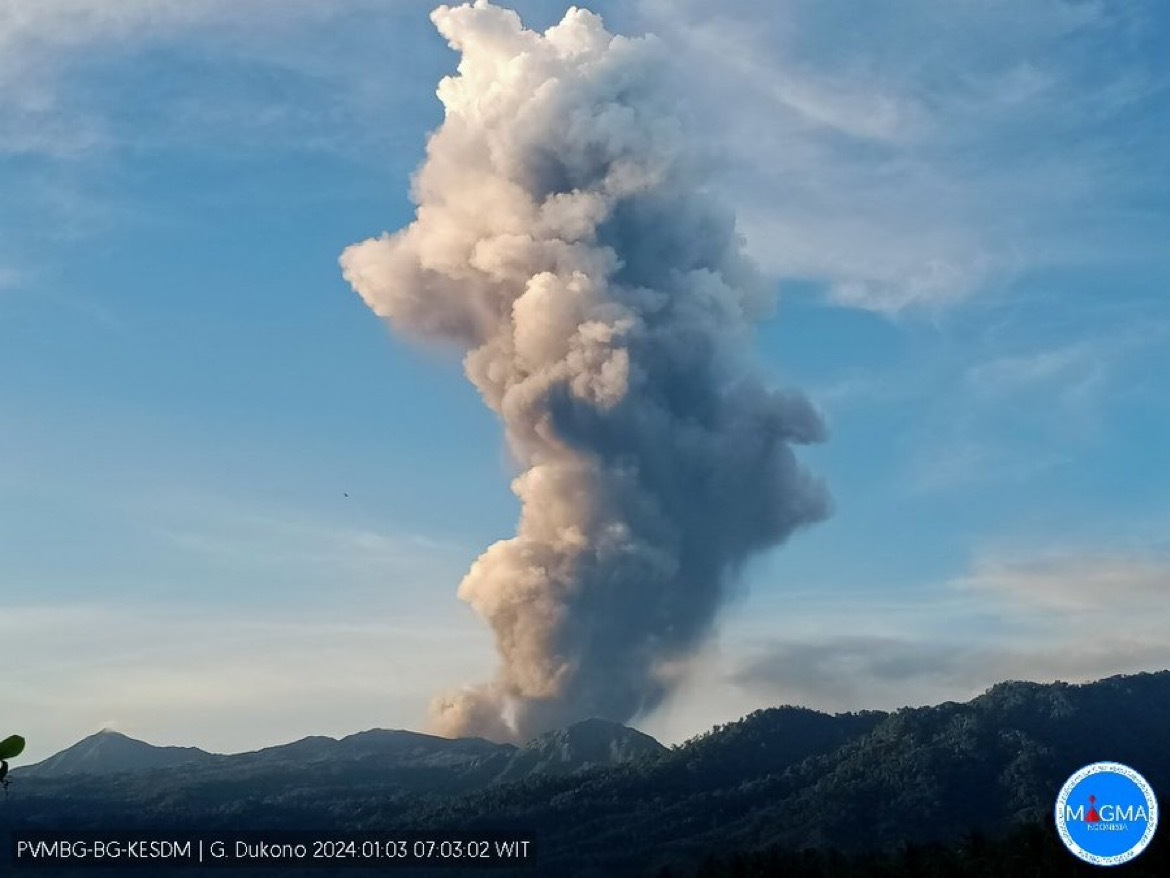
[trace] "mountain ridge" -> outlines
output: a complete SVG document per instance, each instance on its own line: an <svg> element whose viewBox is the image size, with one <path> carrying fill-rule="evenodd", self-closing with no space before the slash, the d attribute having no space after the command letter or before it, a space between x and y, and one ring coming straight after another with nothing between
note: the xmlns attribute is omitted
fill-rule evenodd
<svg viewBox="0 0 1170 878"><path fill-rule="evenodd" d="M13 776L59 777L79 774L112 773L174 767L216 758L213 754L196 747L182 746L159 746L146 743L110 729L103 729L35 764L14 769Z"/></svg>
<svg viewBox="0 0 1170 878"><path fill-rule="evenodd" d="M1118 760L1140 771L1157 791L1170 790L1170 753L1161 744L1170 738L1170 671L1112 677L1086 684L1004 682L967 702L833 715L791 705L760 710L671 748L648 745L643 753L623 751L624 740L641 742L641 732L594 722L547 734L520 748L479 741L487 756L463 753L445 762L428 757L451 746L414 733L360 732L349 760L222 762L236 757L215 757L207 764L101 778L23 778L12 787L21 804L0 815L0 826L95 826L359 830L461 828L469 831L519 827L540 835L541 874L648 874L666 865L695 864L713 852L816 849L845 851L896 850L907 844L949 844L981 834L1000 836L1023 826L1041 826L1064 779L1091 761ZM423 756L422 761L382 762L362 749L381 741ZM610 764L592 764L597 743L629 757Z"/></svg>
<svg viewBox="0 0 1170 878"><path fill-rule="evenodd" d="M648 735L623 725L593 718L536 737L521 747L491 742L482 738L446 738L410 730L373 728L338 737L315 735L276 745L230 754L214 754L196 747L158 746L105 728L35 764L16 768L13 776L43 779L76 776L105 776L164 768L222 766L311 766L318 763L378 760L382 763L442 766L494 758L509 777L524 775L516 763L518 757L532 769L565 773L667 751L665 747Z"/></svg>

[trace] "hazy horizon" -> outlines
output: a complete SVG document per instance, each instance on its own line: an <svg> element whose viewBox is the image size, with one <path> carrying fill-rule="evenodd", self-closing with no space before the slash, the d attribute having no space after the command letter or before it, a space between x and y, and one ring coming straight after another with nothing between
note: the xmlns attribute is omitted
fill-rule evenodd
<svg viewBox="0 0 1170 878"><path fill-rule="evenodd" d="M29 745L14 767L38 761L106 726L151 743L237 753L302 738L389 727L425 731L432 697L496 678L494 633L455 593L475 560L515 532L522 509L508 486L520 469L451 346L430 347L386 327L346 282L337 260L347 247L412 223L411 185L444 112L435 90L460 60L430 22L431 2L338 1L18 0L0 19L0 518L0 658L6 666L1 734L23 733ZM762 707L791 703L831 712L966 700L1003 679L1076 682L1170 666L1170 477L1163 462L1170 438L1170 173L1167 15L1151 0L1118 8L1072 1L954 6L904 0L877 11L839 2L639 2L587 4L615 35L653 35L708 192L735 212L735 227L779 305L741 344L765 386L804 394L827 427L825 442L796 449L797 461L826 484L833 508L823 521L804 509L785 544L747 557L698 651L647 660L631 691L666 701L628 723L669 745ZM513 5L534 32L557 25L569 4L531 1Z"/></svg>

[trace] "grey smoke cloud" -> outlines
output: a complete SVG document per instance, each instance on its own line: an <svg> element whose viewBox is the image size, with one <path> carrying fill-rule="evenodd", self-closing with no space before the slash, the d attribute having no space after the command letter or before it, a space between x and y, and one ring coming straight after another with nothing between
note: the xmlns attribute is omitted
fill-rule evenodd
<svg viewBox="0 0 1170 878"><path fill-rule="evenodd" d="M822 608L820 614L754 644L734 657L720 682L730 688L768 698L773 703L795 703L827 710L885 709L973 697L1003 679L1081 682L1170 666L1170 602L1170 556L1163 540L1134 544L1132 533L1124 544L1030 549L1021 554L979 553L967 573L922 591L911 591L890 605L888 595L872 603L856 596L845 611L838 601ZM811 639L796 629L817 629L823 634Z"/></svg>
<svg viewBox="0 0 1170 878"><path fill-rule="evenodd" d="M771 292L743 251L733 215L704 190L701 158L692 153L670 89L663 83L664 57L656 41L612 36L596 15L576 8L543 34L525 30L516 13L481 2L437 9L431 19L461 57L457 75L443 79L437 93L447 111L412 185L418 215L407 228L353 245L340 258L345 277L372 310L404 335L460 345L467 376L500 419L520 473L511 485L523 508L515 537L490 546L468 571L457 592L492 626L501 662L495 680L437 698L432 708L438 732L517 740L589 716L625 721L658 705L673 685L670 669L703 643L744 559L829 514L824 486L799 465L791 446L824 439L823 422L803 395L771 388L753 371L748 355L751 325L771 308Z"/></svg>

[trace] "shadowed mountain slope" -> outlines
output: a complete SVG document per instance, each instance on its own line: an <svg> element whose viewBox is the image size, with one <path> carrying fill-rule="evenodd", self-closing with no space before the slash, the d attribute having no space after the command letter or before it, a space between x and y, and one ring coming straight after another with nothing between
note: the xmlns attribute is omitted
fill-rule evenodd
<svg viewBox="0 0 1170 878"><path fill-rule="evenodd" d="M1082 685L1003 682L970 702L833 716L793 706L762 710L668 750L638 731L594 719L541 736L521 749L474 739L452 741L408 732L370 731L340 740L311 739L239 756L207 756L182 766L98 777L17 775L0 826L249 828L324 828L355 830L430 828L517 828L538 833L543 874L639 874L662 867L689 868L713 852L820 849L854 852L898 849L907 844L954 844L974 831L999 837L1017 827L1041 825L1066 777L1087 763L1111 759L1136 767L1160 793L1170 788L1170 671L1119 677Z"/></svg>

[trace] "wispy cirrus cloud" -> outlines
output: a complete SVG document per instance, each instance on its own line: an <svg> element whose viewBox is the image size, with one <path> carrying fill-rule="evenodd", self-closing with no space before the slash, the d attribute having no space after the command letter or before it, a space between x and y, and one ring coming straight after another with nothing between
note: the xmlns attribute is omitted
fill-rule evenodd
<svg viewBox="0 0 1170 878"><path fill-rule="evenodd" d="M816 281L834 304L891 314L946 309L1036 269L1116 265L1127 260L1163 261L1164 224L1143 206L1150 191L1164 192L1168 132L1140 121L1165 114L1166 92L1152 3L1113 5L1053 0L1031 4L898 2L862 11L844 2L760 3L644 0L631 9L611 10L657 34L678 63L674 73L716 160L755 257L777 278ZM448 59L422 39L428 2L225 0L185 3L174 0L15 0L0 13L0 152L77 158L124 144L204 144L209 148L326 150L373 158L401 135L384 121L435 112L429 84ZM119 94L106 93L101 82L112 58L140 56L155 48L178 54L200 69L200 85L173 90L165 78L145 90L146 123L128 132ZM526 10L548 12L554 4L527 2ZM324 28L336 37L327 45L317 38ZM410 134L421 139L428 120Z"/></svg>
<svg viewBox="0 0 1170 878"><path fill-rule="evenodd" d="M1032 613L1056 612L1066 618L1089 616L1094 623L1103 614L1132 618L1125 628L1146 627L1141 617L1153 611L1170 631L1170 610L1166 606L1170 591L1170 555L1154 552L1102 552L1090 554L1064 551L1028 558L984 558L979 560L970 575L957 580L956 586L1005 604L1009 612Z"/></svg>
<svg viewBox="0 0 1170 878"><path fill-rule="evenodd" d="M0 9L0 108L0 151L64 157L82 154L104 143L108 137L101 115L88 111L64 89L69 75L91 59L93 50L140 47L169 34L218 19L231 10L232 4L212 0L197 5L166 0L130 0L114 4L82 0L16 0ZM256 3L236 4L237 10Z"/></svg>
<svg viewBox="0 0 1170 878"><path fill-rule="evenodd" d="M1165 227L1143 207L1150 190L1164 192L1168 131L1142 122L1165 110L1166 93L1153 3L1119 5L1051 0L1019 7L1004 2L945 4L906 0L865 10L839 1L774 3L642 0L631 14L671 49L682 89L712 150L756 257L778 278L815 280L837 304L889 313L946 308L1034 269L1161 259ZM127 137L114 94L103 94L100 71L108 60L159 47L205 63L202 89L153 96L167 107L133 138L240 146L381 152L396 135L383 120L434 107L412 25L425 32L426 2L227 0L185 3L174 0L15 0L0 13L0 151L76 157L115 146ZM251 72L218 80L225 59ZM388 58L381 41L358 36L375 32L399 43ZM315 38L324 27L344 37L325 47ZM438 71L447 58L433 45L430 61ZM520 4L548 12L548 3Z"/></svg>
<svg viewBox="0 0 1170 878"><path fill-rule="evenodd" d="M372 54L358 58L322 38L329 30L354 35L377 30L390 34L406 13L423 17L428 4L416 2L389 7L374 0L202 0L196 4L177 0L122 0L116 4L94 0L14 0L0 10L0 151L55 159L77 159L132 143L137 150L152 139L171 144L193 139L210 147L226 137L236 149L251 142L255 148L287 148L291 142L308 149L361 136L355 122L364 101L366 111L387 106L386 89L375 86L367 73L378 59ZM152 52L168 54L199 74L184 84L170 76L152 77ZM144 76L113 76L119 65L137 58ZM148 112L144 121L126 105L128 99ZM403 46L402 58L412 58L413 50ZM360 49L373 49L359 39ZM364 81L356 73L364 66Z"/></svg>
<svg viewBox="0 0 1170 878"><path fill-rule="evenodd" d="M1045 392L1051 398L1050 392L1055 390L1059 397L1070 404L1093 396L1104 380L1113 358L1104 343L1095 341L1068 344L1023 354L1009 354L976 364L967 369L965 376L968 385L978 394L986 398L1004 398L1027 392Z"/></svg>
<svg viewBox="0 0 1170 878"><path fill-rule="evenodd" d="M1166 321L1148 314L1141 316L1114 315L1095 324L1095 336L1084 328L1029 343L993 341L902 379L897 375L886 380L922 406L909 438L911 450L902 482L910 492L926 494L1008 482L1020 483L1064 465L1083 460L1086 449L1117 438L1109 435L1125 422L1117 414L1140 397L1165 403L1164 389L1150 380L1160 369L1161 350L1170 327ZM848 405L851 385L843 384L838 391Z"/></svg>
<svg viewBox="0 0 1170 878"><path fill-rule="evenodd" d="M439 590L445 590L475 554L474 547L462 545L442 534L427 533L382 520L362 503L339 494L333 508L302 508L194 490L177 490L124 498L117 504L126 528L149 539L169 567L186 566L207 581L205 597L227 591L248 604L276 597L285 605L312 608L325 614L338 604L357 605L393 614L415 611Z"/></svg>
<svg viewBox="0 0 1170 878"><path fill-rule="evenodd" d="M1167 131L1133 122L1166 106L1156 22L1150 4L1115 5L1047 0L1022 9L1006 2L941 4L910 0L864 9L843 2L724 3L716 10L698 0L680 3L645 0L640 6L654 30L680 49L689 91L701 102L713 148L732 158L725 182L743 208L742 224L757 255L776 276L818 281L837 304L889 313L947 307L1036 268L1101 265L1134 257L1158 259L1156 222L1133 234L1147 187L1166 191L1153 167L1161 167Z"/></svg>
<svg viewBox="0 0 1170 878"><path fill-rule="evenodd" d="M949 437L943 442L916 451L910 461L905 476L904 489L910 493L921 495L952 493L994 486L1021 486L1035 478L1073 462L1075 456L1063 451L1048 451L1022 450L1013 446L1002 436Z"/></svg>

